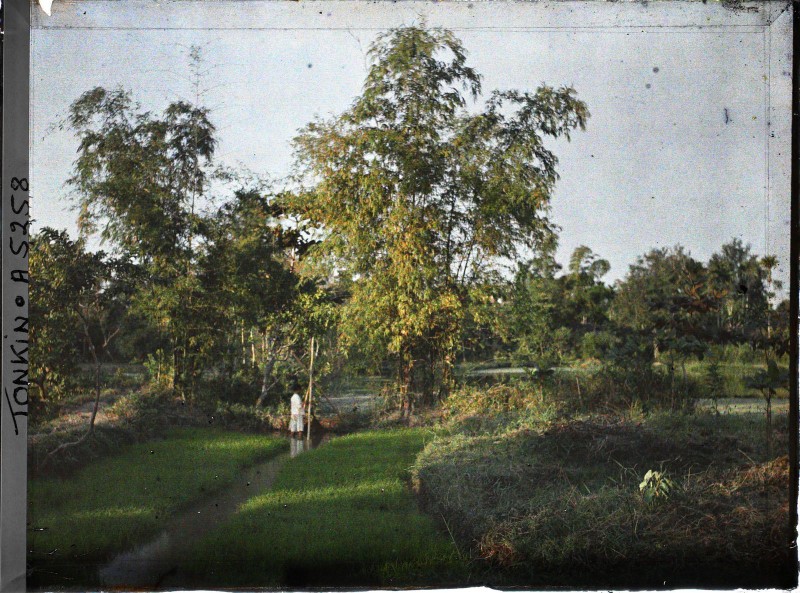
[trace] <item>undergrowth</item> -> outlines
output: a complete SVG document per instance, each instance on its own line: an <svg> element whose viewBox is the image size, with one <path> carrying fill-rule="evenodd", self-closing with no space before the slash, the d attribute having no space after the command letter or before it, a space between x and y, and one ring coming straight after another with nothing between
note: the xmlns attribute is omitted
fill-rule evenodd
<svg viewBox="0 0 800 593"><path fill-rule="evenodd" d="M664 412L575 415L557 407L543 398L505 385L484 396L491 399L467 405L451 400L449 419L417 459L412 471L414 486L426 511L444 518L463 549L468 550L475 562L499 570L500 582L509 585L618 586L709 585L781 586L797 576L792 571L792 528L789 524L789 470L787 457L769 457L760 414L723 415ZM784 416L776 450L788 451L788 433ZM653 476L670 485L653 494Z"/></svg>

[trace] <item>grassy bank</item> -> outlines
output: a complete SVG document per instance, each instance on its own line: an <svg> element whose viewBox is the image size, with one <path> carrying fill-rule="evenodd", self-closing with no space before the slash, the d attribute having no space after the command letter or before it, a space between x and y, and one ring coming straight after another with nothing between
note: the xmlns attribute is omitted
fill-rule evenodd
<svg viewBox="0 0 800 593"><path fill-rule="evenodd" d="M214 531L186 555L184 571L205 586L379 586L465 583L467 570L450 538L440 530L432 519L419 513L414 497L406 485L407 471L430 433L419 429L400 429L349 435L295 458L284 466L272 491L248 500L229 522Z"/></svg>
<svg viewBox="0 0 800 593"><path fill-rule="evenodd" d="M110 554L127 548L156 533L171 513L233 481L243 467L289 448L285 440L272 437L234 433L213 429L183 429L174 429L162 440L123 446L117 454L98 461L78 471L68 478L37 478L29 482L28 516L30 524L29 544L32 560L45 554L53 558L90 560L106 558Z"/></svg>
<svg viewBox="0 0 800 593"><path fill-rule="evenodd" d="M28 436L28 460L29 474L36 477L69 476L81 468L122 451L124 447L165 437L177 428L208 428L247 433L277 433L288 426L288 415L278 411L222 402L207 402L188 404L174 397L166 390L146 387L101 402L93 432L84 439L88 428L91 406L64 415L39 424ZM75 446L59 449L62 444L80 442Z"/></svg>
<svg viewBox="0 0 800 593"><path fill-rule="evenodd" d="M510 414L493 421L464 417L453 421L419 456L412 475L428 513L445 518L460 545L470 549L474 560L496 567L498 582L505 585L595 587L724 586L788 586L797 575L791 571L788 458L768 455L762 415L749 414L730 416L664 414L634 418L593 417L539 422ZM775 423L782 428L775 450L787 451L786 416ZM641 487L649 469L659 473Z"/></svg>

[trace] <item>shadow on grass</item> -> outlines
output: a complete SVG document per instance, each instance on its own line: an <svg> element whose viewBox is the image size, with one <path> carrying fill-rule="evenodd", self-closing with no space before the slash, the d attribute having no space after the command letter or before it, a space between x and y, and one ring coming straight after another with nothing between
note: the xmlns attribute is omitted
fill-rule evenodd
<svg viewBox="0 0 800 593"><path fill-rule="evenodd" d="M241 434L212 429L176 429L163 440L126 446L117 455L99 461L67 478L40 478L29 482L29 563L32 570L29 581L31 588L56 583L68 585L96 572L96 566L115 553L127 549L156 534L180 510L239 479L242 469L260 460L269 458L288 448L288 443L280 438ZM93 580L76 582L75 586L92 584Z"/></svg>
<svg viewBox="0 0 800 593"><path fill-rule="evenodd" d="M409 467L424 444L426 432L416 429L364 433L345 436L285 464L272 491L247 501L231 520L207 536L188 555L180 571L190 576L184 585L199 584L219 586L284 586L289 587L332 586L398 586L463 584L468 580L467 568L450 538L440 530L433 520L419 512L413 495L405 483Z"/></svg>

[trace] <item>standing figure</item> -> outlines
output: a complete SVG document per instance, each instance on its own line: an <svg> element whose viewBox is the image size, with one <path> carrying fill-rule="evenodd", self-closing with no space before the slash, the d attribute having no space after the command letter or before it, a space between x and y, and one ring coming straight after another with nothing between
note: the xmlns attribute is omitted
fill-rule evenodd
<svg viewBox="0 0 800 593"><path fill-rule="evenodd" d="M291 413L289 428L290 433L294 436L294 435L298 434L302 436L304 422L304 412L302 398L296 391L292 396L290 401Z"/></svg>

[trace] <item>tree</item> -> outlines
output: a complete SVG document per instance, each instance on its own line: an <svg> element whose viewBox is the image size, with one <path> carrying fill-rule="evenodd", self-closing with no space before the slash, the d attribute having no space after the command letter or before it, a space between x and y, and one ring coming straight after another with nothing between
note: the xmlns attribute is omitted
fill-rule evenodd
<svg viewBox="0 0 800 593"><path fill-rule="evenodd" d="M611 269L608 261L600 258L588 246L579 246L574 250L570 260L568 272L561 280L564 287L563 322L574 330L576 343L587 332L600 330L608 321L608 310L614 294L614 290L602 283L602 278Z"/></svg>
<svg viewBox="0 0 800 593"><path fill-rule="evenodd" d="M505 319L501 332L504 340L514 346L517 354L524 356L533 356L537 363L547 366L559 362L561 354L555 339L559 324L560 317L557 310L562 302L562 287L555 275L561 267L555 262L554 254L556 246L554 242L549 249L544 249L528 262L520 263L509 291Z"/></svg>
<svg viewBox="0 0 800 593"><path fill-rule="evenodd" d="M571 88L542 86L534 92L493 91L480 111L467 109L469 97L476 102L481 93L480 75L467 65L463 44L449 31L409 26L380 35L370 50L371 65L361 94L347 111L330 121L314 121L303 129L294 141L301 188L291 205L323 231L325 239L314 252L340 274L352 278L352 293L344 313L346 342L394 359L403 412L410 412L416 390L429 402L437 386L447 388L472 285L476 285L499 257L515 257L522 246L535 249L554 232L545 215L557 176L557 157L544 146L544 137L570 137L571 130L584 127L590 113Z"/></svg>
<svg viewBox="0 0 800 593"><path fill-rule="evenodd" d="M94 403L87 430L78 441L64 443L49 453L43 463L60 451L78 445L93 433L99 406L102 386L101 365L103 358L108 356L109 347L121 328L131 291L133 270L129 262L123 259L109 258L102 252L87 252L83 240L72 241L66 232L45 227L32 238L31 271L31 306L35 321L31 331L31 382L36 388L40 402L46 404L52 395L61 396L65 390L75 386L70 380L77 372L77 365L84 360L78 344L85 344L94 368L93 376Z"/></svg>
<svg viewBox="0 0 800 593"><path fill-rule="evenodd" d="M681 366L684 394L688 388L685 364L689 358L703 356L708 345L714 338L710 321L716 306L714 299L708 295L708 274L705 265L692 258L680 245L670 249L654 249L638 259L630 268L625 278L617 284L615 298L610 311L611 319L621 327L636 331L651 342L654 360L665 362L670 381L671 403L675 405L676 363Z"/></svg>
<svg viewBox="0 0 800 593"><path fill-rule="evenodd" d="M708 262L709 285L720 302L717 312L717 325L723 339L740 343L749 343L754 347L759 339L759 334L767 331L768 323L767 312L769 308L769 291L766 285L767 281L771 281L771 258L764 260L764 267L756 255L752 254L750 246L743 244L740 239L735 238L728 243L723 245L718 253L713 254Z"/></svg>
<svg viewBox="0 0 800 593"><path fill-rule="evenodd" d="M195 241L198 229L198 202L207 190L216 141L207 110L182 101L171 103L160 117L135 105L126 91L119 89L111 91L99 87L85 93L71 105L66 125L79 136L80 142L73 176L68 180L77 193L80 210L79 223L82 234L100 229L100 236L147 271L147 281L142 284L138 297L139 308L164 333L172 351L173 390L182 397L192 392L198 375L203 335L209 328L209 301L204 299L197 276Z"/></svg>
<svg viewBox="0 0 800 593"><path fill-rule="evenodd" d="M759 369L753 374L745 378L745 383L747 387L757 389L761 391L765 401L766 433L767 446L769 454L773 455L772 430L772 401L776 394L778 388L784 388L788 385L789 377L788 370L781 370L774 358L768 358L766 369Z"/></svg>
<svg viewBox="0 0 800 593"><path fill-rule="evenodd" d="M31 401L36 407L43 408L58 401L73 387L79 364L83 359L80 346L84 338L84 328L79 312L79 304L93 297L97 287L97 270L101 263L99 256L86 252L82 241L72 241L66 232L46 227L31 237L30 268L31 281L30 292L30 317L32 321L30 332L31 388Z"/></svg>
<svg viewBox="0 0 800 593"><path fill-rule="evenodd" d="M253 190L240 190L212 216L205 221L204 235L206 239L200 264L202 285L207 293L213 295L218 310L224 314L226 320L221 327L241 329L241 342L236 335L220 335L217 341L221 359L229 358L228 367L232 369L242 360L256 364L256 343L260 343L262 376L260 393L256 405L261 406L267 399L274 383L272 376L274 367L281 355L287 356L286 347L290 339L285 330L290 310L303 289L300 279L287 263L289 250L303 249L304 244L297 232L281 226L282 210L271 197L264 192ZM246 351L245 334L254 329L259 339L250 342L251 356ZM225 351L226 337L239 345Z"/></svg>

